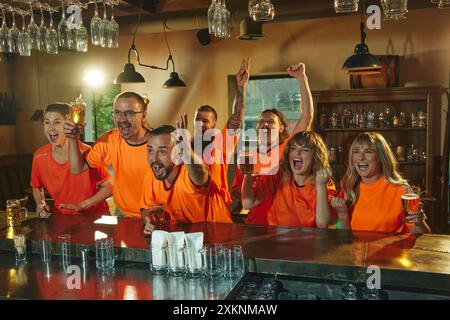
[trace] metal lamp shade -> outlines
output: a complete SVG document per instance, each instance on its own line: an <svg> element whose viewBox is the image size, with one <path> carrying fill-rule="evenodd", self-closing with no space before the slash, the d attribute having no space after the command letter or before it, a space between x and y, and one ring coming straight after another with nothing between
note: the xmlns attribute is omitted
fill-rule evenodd
<svg viewBox="0 0 450 320"><path fill-rule="evenodd" d="M145 82L145 80L143 76L139 73L135 71L134 65L130 63L124 65L124 71L118 75L116 79L114 80L114 84L129 83L141 83Z"/></svg>

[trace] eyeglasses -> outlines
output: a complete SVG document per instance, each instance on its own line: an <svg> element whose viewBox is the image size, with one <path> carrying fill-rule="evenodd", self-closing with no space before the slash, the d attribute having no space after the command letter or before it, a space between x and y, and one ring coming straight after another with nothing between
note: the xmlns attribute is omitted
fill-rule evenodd
<svg viewBox="0 0 450 320"><path fill-rule="evenodd" d="M120 117L124 117L128 119L129 120L133 120L136 116L137 114L142 113L144 112L142 111L137 112L133 111L123 111L125 112L118 111L114 111L113 113L112 111L112 115L115 119L119 119Z"/></svg>

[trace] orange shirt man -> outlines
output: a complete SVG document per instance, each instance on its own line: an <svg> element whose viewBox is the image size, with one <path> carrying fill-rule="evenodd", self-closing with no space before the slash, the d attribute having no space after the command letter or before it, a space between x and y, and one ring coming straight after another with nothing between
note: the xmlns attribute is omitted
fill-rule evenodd
<svg viewBox="0 0 450 320"><path fill-rule="evenodd" d="M220 187L212 177L208 168L200 157L193 151L185 130L180 128L186 128L187 116L183 115L177 123L179 130L167 125L154 129L148 139L148 162L152 171L147 172L144 180L141 207L145 223L144 233L149 234L155 229L148 216L152 206L156 204L162 205L165 211L170 214L171 222L232 222L230 217L229 210L220 192ZM177 146L174 145L177 140Z"/></svg>
<svg viewBox="0 0 450 320"><path fill-rule="evenodd" d="M71 172L78 174L89 167L96 167L111 166L114 174L113 198L117 206L116 214L120 216L133 217L140 217L139 205L144 175L148 168L146 164L146 142L149 129L146 119L146 112L147 104L141 96L133 92L123 92L115 98L113 116L115 120L116 128L105 133L95 144L91 150L84 159L76 143L79 133L72 121L66 120L64 131L69 138L69 159Z"/></svg>

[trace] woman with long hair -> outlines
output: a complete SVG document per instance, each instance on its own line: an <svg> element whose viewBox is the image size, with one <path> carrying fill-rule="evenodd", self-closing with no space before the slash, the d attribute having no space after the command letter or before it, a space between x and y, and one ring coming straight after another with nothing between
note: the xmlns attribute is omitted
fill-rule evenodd
<svg viewBox="0 0 450 320"><path fill-rule="evenodd" d="M331 214L330 202L336 191L334 184L331 179L327 149L322 139L317 133L310 131L303 131L294 135L288 142L283 155L283 164L276 175L263 175L255 176L246 172L242 189L242 201L244 209L251 209L270 199L273 199L267 213L268 225L303 227L313 227L326 228L330 222Z"/></svg>
<svg viewBox="0 0 450 320"><path fill-rule="evenodd" d="M401 195L413 192L407 181L402 177L398 169L397 160L385 139L381 134L374 132L366 132L357 136L350 147L347 170L341 181L341 196L332 198L332 205L337 211L340 225L344 228L350 228L354 230L363 230L389 232L400 232L423 233L431 231L425 222L425 216L422 211L412 214L409 221L404 221Z"/></svg>
<svg viewBox="0 0 450 320"><path fill-rule="evenodd" d="M313 119L314 110L313 105L313 101L305 68L303 63L290 65L287 69L287 73L298 81L299 85L299 91L301 95L300 110L299 118L291 132L289 132L288 122L284 114L279 110L273 108L262 111L258 118L256 127L257 133L258 145L257 156L259 160L255 165L255 171L261 174L270 175L274 175L278 170L289 138L302 131L309 130ZM250 210L245 224L268 225L267 216L268 210L272 204L271 198L262 203ZM242 187L244 176L242 172L237 167L231 191L233 198L241 198L240 192Z"/></svg>

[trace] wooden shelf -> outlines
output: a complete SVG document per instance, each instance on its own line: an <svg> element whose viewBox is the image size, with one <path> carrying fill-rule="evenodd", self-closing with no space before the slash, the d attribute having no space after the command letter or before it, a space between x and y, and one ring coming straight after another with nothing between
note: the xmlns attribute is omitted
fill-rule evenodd
<svg viewBox="0 0 450 320"><path fill-rule="evenodd" d="M321 132L347 132L345 131L352 132L356 132L377 131L421 131L426 132L427 128L405 128L399 127L401 128L331 128L319 129L316 131Z"/></svg>
<svg viewBox="0 0 450 320"><path fill-rule="evenodd" d="M424 166L426 165L426 161L399 161L398 164L401 165L418 166ZM344 165L347 164L343 161L330 161L330 164L333 165Z"/></svg>

